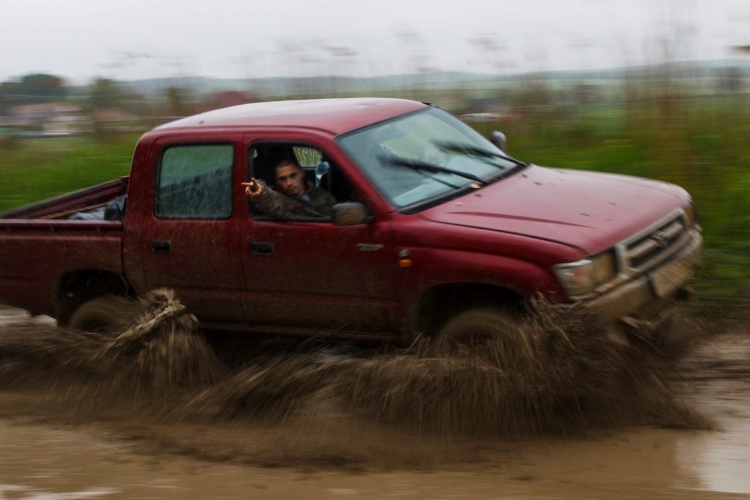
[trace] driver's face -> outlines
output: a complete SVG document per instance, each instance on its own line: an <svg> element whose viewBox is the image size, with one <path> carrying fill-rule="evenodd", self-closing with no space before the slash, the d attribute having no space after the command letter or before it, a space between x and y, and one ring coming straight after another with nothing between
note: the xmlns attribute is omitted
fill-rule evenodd
<svg viewBox="0 0 750 500"><path fill-rule="evenodd" d="M304 172L298 167L291 165L284 165L276 169L276 183L284 194L293 197L302 196L306 191L306 186L304 180Z"/></svg>

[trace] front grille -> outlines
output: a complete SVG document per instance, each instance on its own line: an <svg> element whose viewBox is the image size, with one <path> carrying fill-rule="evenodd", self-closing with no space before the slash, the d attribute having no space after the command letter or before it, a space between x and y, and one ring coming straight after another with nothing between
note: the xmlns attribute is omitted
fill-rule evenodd
<svg viewBox="0 0 750 500"><path fill-rule="evenodd" d="M689 237L687 220L683 210L679 209L645 230L640 232L617 246L618 253L623 267L630 274L645 271L657 265L684 245Z"/></svg>

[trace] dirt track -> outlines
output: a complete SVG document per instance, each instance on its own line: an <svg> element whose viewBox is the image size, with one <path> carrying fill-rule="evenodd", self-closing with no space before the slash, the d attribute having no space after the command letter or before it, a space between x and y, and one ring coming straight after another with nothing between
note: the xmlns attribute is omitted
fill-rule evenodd
<svg viewBox="0 0 750 500"><path fill-rule="evenodd" d="M158 418L134 398L116 398L106 405L86 404L86 387L74 384L36 385L2 389L0 398L0 498L260 498L397 497L430 498L599 498L732 497L726 493L750 494L750 366L750 337L743 332L712 337L682 363L675 388L690 407L712 420L715 430L679 430L648 427L605 428L567 434L563 437L531 437L518 441L421 434L356 418L341 412L335 405L318 402L296 417L281 412L275 420L258 422L228 418L210 423ZM22 311L1 309L1 322L49 327L44 318L29 319Z"/></svg>

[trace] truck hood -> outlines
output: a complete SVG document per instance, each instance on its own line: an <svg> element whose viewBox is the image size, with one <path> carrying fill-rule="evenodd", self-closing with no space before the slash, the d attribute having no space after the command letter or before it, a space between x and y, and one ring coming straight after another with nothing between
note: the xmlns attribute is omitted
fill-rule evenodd
<svg viewBox="0 0 750 500"><path fill-rule="evenodd" d="M688 194L680 187L667 183L634 177L601 173L547 168L531 165L515 175L482 188L474 192L422 212L421 217L434 222L518 234L558 242L580 249L586 255L591 255L607 249L656 221L689 200Z"/></svg>

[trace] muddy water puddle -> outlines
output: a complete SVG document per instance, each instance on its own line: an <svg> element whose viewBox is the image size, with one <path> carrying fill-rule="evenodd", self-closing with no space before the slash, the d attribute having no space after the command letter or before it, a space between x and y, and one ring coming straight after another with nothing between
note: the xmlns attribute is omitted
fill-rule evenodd
<svg viewBox="0 0 750 500"><path fill-rule="evenodd" d="M239 464L211 462L178 455L143 453L98 427L77 426L72 429L20 421L5 421L0 424L0 488L5 498L45 499L82 498L273 498L586 498L733 498L722 491L746 492L740 480L744 477L748 456L741 457L744 463L734 463L739 457L723 453L727 448L720 443L711 443L702 436L682 431L642 430L583 440L556 440L516 444L509 450L486 455L485 461L418 470L376 471L372 472L298 467L261 468Z"/></svg>
<svg viewBox="0 0 750 500"><path fill-rule="evenodd" d="M681 364L679 392L688 405L713 421L714 430L666 429L644 426L608 427L556 436L545 435L515 440L434 435L377 423L345 411L324 398L303 404L303 411L275 413L272 421L230 418L195 421L158 415L130 395L103 406L67 406L60 392L77 393L76 385L31 385L0 390L0 498L37 499L115 498L677 498L729 498L750 496L750 357L750 335L725 335L711 338ZM50 325L48 318L29 318L16 310L0 308L0 323Z"/></svg>

